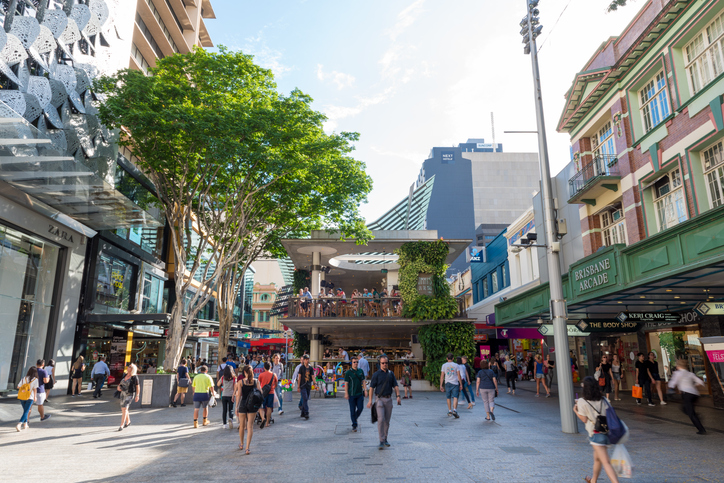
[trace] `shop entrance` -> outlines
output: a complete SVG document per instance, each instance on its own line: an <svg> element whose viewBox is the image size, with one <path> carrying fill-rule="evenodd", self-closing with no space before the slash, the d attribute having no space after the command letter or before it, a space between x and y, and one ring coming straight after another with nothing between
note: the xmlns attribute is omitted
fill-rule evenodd
<svg viewBox="0 0 724 483"><path fill-rule="evenodd" d="M661 377L668 382L678 359L686 359L688 366L688 370L701 379L706 383L706 388L702 390L702 394L711 394L711 389L706 367L706 358L703 347L699 341L701 334L698 326L688 326L662 329L647 333L647 342L649 350L655 352Z"/></svg>

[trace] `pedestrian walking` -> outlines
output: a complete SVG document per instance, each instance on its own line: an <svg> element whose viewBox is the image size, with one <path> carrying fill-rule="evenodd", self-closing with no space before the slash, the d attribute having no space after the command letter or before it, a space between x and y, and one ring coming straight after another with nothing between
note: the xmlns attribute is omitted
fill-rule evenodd
<svg viewBox="0 0 724 483"><path fill-rule="evenodd" d="M465 378L464 383L465 389L469 395L471 400L471 405L475 407L475 394L472 388L474 383L475 374L469 364L467 356L463 356L459 359L461 359L462 366L465 371ZM472 407L469 405L468 410Z"/></svg>
<svg viewBox="0 0 724 483"><path fill-rule="evenodd" d="M517 377L517 368L515 364L511 359L511 355L506 355L504 364L506 377L507 388L507 392L511 394L511 383L512 385L512 395L515 395L515 384Z"/></svg>
<svg viewBox="0 0 724 483"><path fill-rule="evenodd" d="M110 371L105 361L105 356L100 356L99 360L93 367L91 373L91 377L94 383L95 387L93 395L96 399L101 397L101 390L106 380L107 376L110 376Z"/></svg>
<svg viewBox="0 0 724 483"><path fill-rule="evenodd" d="M300 393L302 406L301 409L301 417L304 417L307 421L309 418L309 407L308 403L312 384L314 377L314 369L309 364L309 356L305 354L302 358L302 364L299 368L298 379L297 378L298 389Z"/></svg>
<svg viewBox="0 0 724 483"><path fill-rule="evenodd" d="M486 414L486 420L495 420L494 409L494 401L498 388L498 382L494 372L489 367L488 361L481 361L481 369L478 373L476 379L476 393L482 397Z"/></svg>
<svg viewBox="0 0 724 483"><path fill-rule="evenodd" d="M38 382L38 387L36 391L35 404L37 407L40 417L40 421L44 421L50 418L51 414L45 414L44 405L46 397L45 384L49 382L49 378L48 374L45 370L45 360L39 358L36 363Z"/></svg>
<svg viewBox="0 0 724 483"><path fill-rule="evenodd" d="M624 372L618 355L614 354L612 357L611 371L612 371L614 390L614 401L620 401L619 395L619 391Z"/></svg>
<svg viewBox="0 0 724 483"><path fill-rule="evenodd" d="M277 382L282 381L284 374L284 365L280 362L282 357L278 353L273 356L272 373L274 373L277 378ZM283 408L283 398L280 384L277 384L275 388L276 395L279 402L278 415L282 415L284 413Z"/></svg>
<svg viewBox="0 0 724 483"><path fill-rule="evenodd" d="M370 368L369 363L366 359L364 354L364 350L360 350L358 354L359 365L359 369L362 370L366 378L368 377Z"/></svg>
<svg viewBox="0 0 724 483"><path fill-rule="evenodd" d="M411 382L411 378L412 372L410 360L405 360L403 368L403 376L402 380L403 382L404 394L403 399L408 399L408 391L409 393L409 398L412 399Z"/></svg>
<svg viewBox="0 0 724 483"><path fill-rule="evenodd" d="M231 364L227 364L224 370L222 377L222 423L224 429L233 429L233 425L234 407L233 398L235 390L236 376L235 372Z"/></svg>
<svg viewBox="0 0 724 483"><path fill-rule="evenodd" d="M678 359L676 365L676 370L673 374L668 384L670 388L679 390L681 394L683 403L682 411L688 416L697 429L697 434L704 435L707 433L701 422L695 410L695 406L700 394L697 386L704 386L704 382L695 375L687 370L687 363L685 359Z"/></svg>
<svg viewBox="0 0 724 483"><path fill-rule="evenodd" d="M472 409L473 405L471 399L471 395L469 389L471 387L468 381L468 376L467 371L465 367L462 362L462 358L457 356L456 362L460 376L460 391L463 395L467 401L468 405L467 409Z"/></svg>
<svg viewBox="0 0 724 483"><path fill-rule="evenodd" d="M639 352L637 361L635 364L636 380L638 385L642 387L642 390L647 397L649 406L654 406L651 391L651 382L653 381L653 377L650 372L649 367L649 363L645 359L644 354ZM641 399L637 398L636 400L637 404L641 405Z"/></svg>
<svg viewBox="0 0 724 483"><path fill-rule="evenodd" d="M379 369L372 377L369 390L369 398L367 407L371 408L374 393L377 397L375 404L377 414L378 434L380 442L378 447L380 450L390 446L388 439L388 435L392 412L393 407L391 398L393 390L396 394L397 404L401 406L401 400L397 380L393 372L389 370L389 359L385 356L381 356L379 362ZM450 354L449 360L452 364L452 355ZM452 369L457 373L457 369Z"/></svg>
<svg viewBox="0 0 724 483"><path fill-rule="evenodd" d="M262 388L262 393L263 401L261 417L262 419L260 429L263 429L266 425L270 424L274 403L274 398L278 384L278 380L275 374L271 370L271 363L267 362L264 362L264 372L258 377L259 384Z"/></svg>
<svg viewBox="0 0 724 483"><path fill-rule="evenodd" d="M180 397L181 407L185 407L185 396L188 391L188 387L190 386L191 380L189 376L189 370L186 359L181 359L180 365L177 369L175 378L176 382L176 394L172 403L170 404L174 407L178 407L176 403Z"/></svg>
<svg viewBox="0 0 724 483"><path fill-rule="evenodd" d="M546 382L549 390L552 390L552 384L555 372L555 360L551 359L551 354L547 354L546 359L544 362L546 367Z"/></svg>
<svg viewBox="0 0 724 483"><path fill-rule="evenodd" d="M458 366L453 360L453 353L447 353L447 362L441 367L440 384L440 388L441 392L445 392L447 401L448 412L448 416L454 416L456 419L460 417L457 412L458 399L461 385L461 378Z"/></svg>
<svg viewBox="0 0 724 483"><path fill-rule="evenodd" d="M137 376L137 366L134 364L130 364L127 368L127 372L120 382L117 390L120 391L120 404L122 416L121 424L118 430L119 432L131 425L130 414L130 406L133 401L138 402L140 395L140 382Z"/></svg>
<svg viewBox="0 0 724 483"><path fill-rule="evenodd" d="M359 358L353 357L351 361L351 368L345 372L344 378L345 382L345 397L348 401L352 423L352 431L357 433L358 423L358 419L363 411L364 403L364 397L366 390L365 384L366 384L364 373L359 367Z"/></svg>
<svg viewBox="0 0 724 483"><path fill-rule="evenodd" d="M582 397L577 399L573 409L578 418L584 423L589 436L589 442L593 448L593 472L592 477L585 477L586 482L597 482L602 467L611 481L611 482L618 483L618 477L610 461L607 447L610 443L606 428L601 427L597 422L601 415L605 416L607 407L610 406L610 402L602 396L599 384L592 376L586 376L583 381L583 390Z"/></svg>
<svg viewBox="0 0 724 483"><path fill-rule="evenodd" d="M594 377L598 380L599 386L603 394L605 394L606 398L610 400L610 394L612 391L612 379L613 381L612 367L608 360L608 356L605 355L601 357L601 361L596 370Z"/></svg>
<svg viewBox="0 0 724 483"><path fill-rule="evenodd" d="M298 384L299 380L298 379L299 369L304 365L300 362L294 369L291 381L292 382L292 386L297 388L297 390L299 389ZM301 396L298 403L298 408L301 412L302 408L302 403Z"/></svg>
<svg viewBox="0 0 724 483"><path fill-rule="evenodd" d="M258 381L254 379L253 370L250 365L244 365L236 383L233 400L236 404L236 411L239 423L239 435L240 439L239 450L245 450L246 455L250 455L250 445L253 434L253 426L255 415L255 411L249 412L247 408L248 398L255 388L260 390ZM244 446L244 440L246 432L246 446Z"/></svg>
<svg viewBox="0 0 724 483"><path fill-rule="evenodd" d="M544 366L542 362L542 358L540 354L535 356L534 371L536 383L536 397L540 397L540 386L542 382L547 394L546 397L550 397L550 391L545 381Z"/></svg>
<svg viewBox="0 0 724 483"><path fill-rule="evenodd" d="M81 395L82 389L82 382L83 372L85 369L84 357L80 355L73 364L71 373L72 381L71 388L72 396Z"/></svg>
<svg viewBox="0 0 724 483"><path fill-rule="evenodd" d="M37 395L37 389L39 385L38 378L38 372L36 367L30 367L25 377L21 379L18 385L18 398L21 404L23 411L19 423L15 426L18 432L29 427L28 421L31 408L34 401Z"/></svg>
<svg viewBox="0 0 724 483"><path fill-rule="evenodd" d="M46 365L44 369L47 375L49 380L44 384L45 390L46 395L45 402L49 402L49 395L50 397L49 391L54 388L55 382L55 361L51 358Z"/></svg>
<svg viewBox="0 0 724 483"><path fill-rule="evenodd" d="M648 356L648 367L652 378L653 386L656 390L658 394L660 402L660 405L665 405L667 404L664 400L662 389L662 379L660 375L659 369L659 365L656 359L656 352L651 351Z"/></svg>
<svg viewBox="0 0 724 483"><path fill-rule="evenodd" d="M208 406L210 399L210 391L213 391L214 383L213 379L208 374L208 368L206 365L202 365L199 369L199 373L193 378L192 386L194 390L193 403L194 401L194 419L193 428L199 428L198 419L199 409L203 409L202 415L203 417L203 426L209 425L208 418Z"/></svg>

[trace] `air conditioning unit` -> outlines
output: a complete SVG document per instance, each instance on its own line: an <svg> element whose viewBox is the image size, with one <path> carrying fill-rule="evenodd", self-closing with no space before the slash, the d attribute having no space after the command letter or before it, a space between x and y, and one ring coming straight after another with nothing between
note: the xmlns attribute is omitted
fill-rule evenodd
<svg viewBox="0 0 724 483"><path fill-rule="evenodd" d="M621 209L617 209L619 210L616 210L611 213L611 217L614 222L619 221L622 217L623 219L623 213Z"/></svg>

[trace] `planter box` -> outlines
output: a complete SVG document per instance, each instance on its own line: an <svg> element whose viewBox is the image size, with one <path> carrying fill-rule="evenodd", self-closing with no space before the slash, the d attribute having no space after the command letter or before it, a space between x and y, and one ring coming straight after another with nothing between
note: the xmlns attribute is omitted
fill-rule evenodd
<svg viewBox="0 0 724 483"><path fill-rule="evenodd" d="M293 400L293 391L282 391L283 402L292 402Z"/></svg>

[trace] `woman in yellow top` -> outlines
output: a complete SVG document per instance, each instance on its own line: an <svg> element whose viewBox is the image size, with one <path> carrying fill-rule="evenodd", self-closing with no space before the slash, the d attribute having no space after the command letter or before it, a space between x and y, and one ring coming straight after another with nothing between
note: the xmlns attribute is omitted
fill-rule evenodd
<svg viewBox="0 0 724 483"><path fill-rule="evenodd" d="M194 405L194 428L198 428L198 417L199 409L203 407L203 426L207 426L209 424L208 419L208 405L210 398L210 390L212 390L214 383L211 377L207 374L208 368L205 366L201 366L199 370L201 372L193 378L192 385L194 389L194 395L193 399Z"/></svg>

